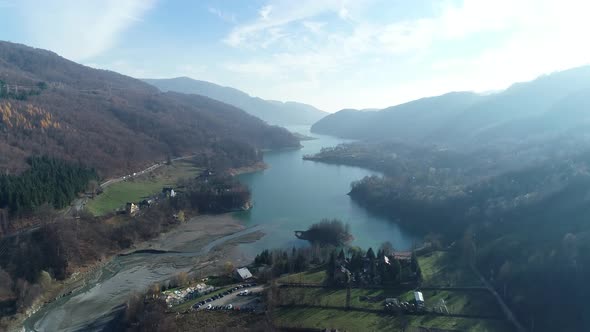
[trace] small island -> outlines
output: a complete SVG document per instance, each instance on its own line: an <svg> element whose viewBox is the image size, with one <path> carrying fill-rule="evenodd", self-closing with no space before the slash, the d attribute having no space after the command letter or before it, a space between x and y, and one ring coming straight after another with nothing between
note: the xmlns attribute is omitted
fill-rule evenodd
<svg viewBox="0 0 590 332"><path fill-rule="evenodd" d="M318 244L322 246L328 245L341 246L349 243L353 240L353 236L350 234L349 225L337 219L323 219L318 223L311 225L307 231L295 231L295 236L300 239L308 241L313 244Z"/></svg>

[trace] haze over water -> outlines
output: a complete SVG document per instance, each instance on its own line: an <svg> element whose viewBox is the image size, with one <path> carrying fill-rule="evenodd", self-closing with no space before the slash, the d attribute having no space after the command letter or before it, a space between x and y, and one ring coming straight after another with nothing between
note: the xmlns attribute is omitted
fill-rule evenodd
<svg viewBox="0 0 590 332"><path fill-rule="evenodd" d="M302 159L303 155L319 152L322 147L331 147L348 141L329 136L311 134L306 126L288 127L288 130L317 138L316 140L302 141L303 148L298 150L277 151L264 153L264 161L270 168L260 172L241 175L238 179L251 189L254 206L250 211L235 214L245 222L246 226L259 225L266 234L260 241L240 246L245 255L251 256L266 248L280 248L307 245L307 242L295 238L294 231L306 229L323 218L337 218L349 224L354 238L352 244L363 248L376 247L386 241L390 241L396 249L409 249L419 237L402 229L392 221L371 214L350 199L348 195L351 182L359 180L366 176L380 174L361 168L321 163Z"/></svg>

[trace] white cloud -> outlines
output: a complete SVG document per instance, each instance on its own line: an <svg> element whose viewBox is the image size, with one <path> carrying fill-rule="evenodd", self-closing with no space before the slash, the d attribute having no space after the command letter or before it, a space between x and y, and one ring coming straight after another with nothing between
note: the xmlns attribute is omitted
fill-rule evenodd
<svg viewBox="0 0 590 332"><path fill-rule="evenodd" d="M259 16L254 20L236 27L230 33L224 41L229 45L235 47L246 46L255 47L266 42L264 40L267 35L269 29L287 25L291 23L300 21L319 14L329 12L338 13L341 9L344 3L353 2L357 7L367 0L325 0L321 1L315 0L302 0L298 1L284 0L275 0L260 8L258 12Z"/></svg>
<svg viewBox="0 0 590 332"><path fill-rule="evenodd" d="M322 32L322 28L326 25L326 22L310 21L305 21L301 24L312 33L315 34L319 34Z"/></svg>
<svg viewBox="0 0 590 332"><path fill-rule="evenodd" d="M347 8L343 7L338 11L339 18L340 17L342 19L348 19L350 16L350 14Z"/></svg>
<svg viewBox="0 0 590 332"><path fill-rule="evenodd" d="M262 20L267 21L269 20L269 16L272 11L272 7L271 5L267 5L267 6L262 7L259 12L260 18Z"/></svg>
<svg viewBox="0 0 590 332"><path fill-rule="evenodd" d="M212 13L223 21L233 24L237 23L236 17L235 14L222 11L219 9L213 7L209 7L208 9L210 13Z"/></svg>
<svg viewBox="0 0 590 332"><path fill-rule="evenodd" d="M39 1L23 0L16 4L19 13L31 43L35 46L49 49L73 60L83 60L99 55L115 45L119 34L132 25L140 21L142 16L155 5L155 0L91 0L77 1L71 0Z"/></svg>
<svg viewBox="0 0 590 332"><path fill-rule="evenodd" d="M530 80L542 74L590 62L590 46L585 41L590 25L587 15L590 10L590 2L582 0L499 0L495 1L477 0L434 2L432 11L421 16L392 20L374 19L375 12L392 5L389 0L378 3L355 1L301 1L291 7L287 1L276 0L268 3L272 10L250 22L234 27L225 40L231 47L248 48L250 57L230 62L225 68L242 75L263 75L268 84L255 92L270 97L288 99L307 99L330 111L346 107L383 107L414 98L455 90L486 90L504 88L515 81ZM337 21L344 16L349 17L354 14L354 19ZM318 93L318 87L324 90L334 90ZM332 12L333 19L326 18ZM314 24L321 19L322 25Z"/></svg>

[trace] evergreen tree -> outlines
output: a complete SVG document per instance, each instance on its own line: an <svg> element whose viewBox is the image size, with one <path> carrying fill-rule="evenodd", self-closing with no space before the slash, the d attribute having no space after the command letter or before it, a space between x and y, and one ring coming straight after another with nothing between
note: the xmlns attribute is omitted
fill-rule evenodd
<svg viewBox="0 0 590 332"><path fill-rule="evenodd" d="M329 283L332 283L334 280L334 275L336 267L336 261L335 254L333 251L330 255L328 262L327 269L327 278Z"/></svg>
<svg viewBox="0 0 590 332"><path fill-rule="evenodd" d="M341 249L339 254L338 256L338 260L343 261L344 261L345 257L344 249Z"/></svg>
<svg viewBox="0 0 590 332"><path fill-rule="evenodd" d="M47 157L31 157L28 161L30 168L19 175L0 175L0 208L8 208L12 215L18 215L29 212L46 203L52 204L54 208L60 209L65 207L75 198L77 193L83 192L86 188L88 182L97 178L96 172L92 169Z"/></svg>
<svg viewBox="0 0 590 332"><path fill-rule="evenodd" d="M367 258L373 261L376 257L374 252L372 248L370 247L367 252L366 257Z"/></svg>

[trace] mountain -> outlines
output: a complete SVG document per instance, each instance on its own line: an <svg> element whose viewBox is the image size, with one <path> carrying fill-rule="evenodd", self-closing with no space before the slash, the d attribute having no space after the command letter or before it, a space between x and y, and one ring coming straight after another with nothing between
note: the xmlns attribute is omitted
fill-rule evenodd
<svg viewBox="0 0 590 332"><path fill-rule="evenodd" d="M542 76L530 82L518 83L501 92L485 95L480 95L468 92L455 92L439 96L421 99L375 112L363 112L344 110L328 116L311 126L313 132L357 139L391 139L410 142L454 146L466 146L475 143L491 145L499 145L533 139L547 140L567 134L581 136L589 129L590 115L587 111L590 104L590 65Z"/></svg>
<svg viewBox="0 0 590 332"><path fill-rule="evenodd" d="M300 146L298 140L283 128L271 126L235 107L206 97L169 92L165 93L142 81L110 71L94 69L65 59L52 52L7 42L0 42L0 169L11 172L22 170L26 166L25 159L32 155L48 155L85 164L94 167L103 175L120 174L123 170L132 170L172 156L200 153L226 166L234 167L252 163L260 159L259 149Z"/></svg>
<svg viewBox="0 0 590 332"><path fill-rule="evenodd" d="M162 79L144 79L144 81L158 88L163 91L174 91L178 92L202 95L237 107L271 124L284 125L311 125L328 114L310 105L294 102L283 102L271 100L266 100L256 97L252 97L241 91L233 88L220 86L209 82L196 80L186 77L178 77L180 78Z"/></svg>
<svg viewBox="0 0 590 332"><path fill-rule="evenodd" d="M440 126L440 122L451 116L458 114L483 98L475 93L467 92L453 92L441 96L424 98L384 109L379 111L371 111L371 112L346 109L327 116L316 123L311 128L312 132L356 139L398 139L402 140L409 139L421 139L426 135Z"/></svg>

